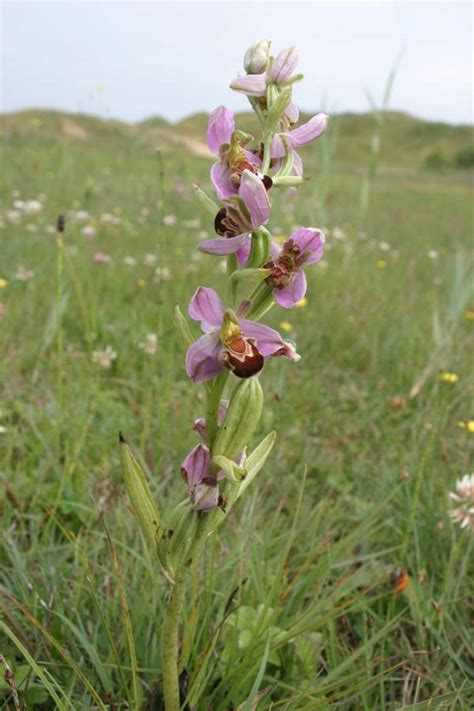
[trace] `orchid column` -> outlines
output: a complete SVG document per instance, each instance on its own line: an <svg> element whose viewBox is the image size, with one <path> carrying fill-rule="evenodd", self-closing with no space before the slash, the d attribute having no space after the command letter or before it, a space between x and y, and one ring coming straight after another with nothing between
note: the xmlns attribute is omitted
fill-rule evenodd
<svg viewBox="0 0 474 711"><path fill-rule="evenodd" d="M293 308L304 296L308 287L304 269L321 259L325 239L318 229L306 227L297 228L280 247L273 242L269 227L272 202L278 200L278 189L299 186L304 182L303 167L298 148L316 139L326 128L327 116L319 114L296 128L300 112L292 100L292 86L303 77L295 73L297 54L293 46L272 57L269 43L261 40L249 48L244 57L245 74L232 81L231 88L246 95L259 120L262 135L258 139L236 128L234 114L222 105L210 115L208 129L208 146L217 159L211 169L211 179L216 191L218 203L196 187L196 196L213 217L216 237L200 243L197 248L208 254L227 257L229 289L226 301L210 286L198 286L187 308L190 320L199 323L201 334L197 337L180 309L176 307L176 321L185 356L186 372L190 379L204 386L207 410L192 425L200 440L182 461L181 472L189 493L187 499L161 516L150 492L145 477L126 442L122 438L124 471L129 496L146 539L157 555L170 586L161 636L162 675L166 711L178 711L184 701L179 692L180 655L179 633L189 571L208 539L261 469L275 442L275 432L269 433L249 455L247 448L258 425L263 405L263 392L257 377L269 358L282 357L294 363L300 359L293 344L284 340L278 332L259 322L275 304L285 309ZM243 292L243 297L237 304L237 294ZM228 400L223 397L226 387L229 391Z"/></svg>

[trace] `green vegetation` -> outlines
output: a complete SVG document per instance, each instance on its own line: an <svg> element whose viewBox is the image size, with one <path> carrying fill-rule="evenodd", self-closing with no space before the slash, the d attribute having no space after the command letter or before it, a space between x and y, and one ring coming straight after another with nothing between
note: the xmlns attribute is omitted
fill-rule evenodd
<svg viewBox="0 0 474 711"><path fill-rule="evenodd" d="M472 288L472 218L467 155L472 129L423 122L399 113L384 116L377 169L366 210L361 209L361 179L366 176L374 118L370 115L336 116L325 136L304 153L306 173L313 178L272 217L274 233L287 235L296 224L324 227L328 247L322 264L309 271L308 305L288 312L273 309L273 324L295 339L302 358L299 364L268 362L262 377L266 399L260 436L276 428L278 443L251 491L208 544L204 565L194 572L182 650L190 707L199 711L306 711L330 708L359 711L471 709L474 695L472 644L472 533L450 522L448 494L458 478L472 469L472 381L470 377L474 306ZM174 126L155 118L134 126L82 116L30 111L2 117L0 308L0 514L0 651L12 670L21 703L29 709L125 709L139 686L147 709L160 709L159 628L165 587L156 562L148 554L124 494L118 443L119 429L141 454L156 499L176 503L186 495L178 465L197 440L190 423L202 413L201 389L187 380L173 322L174 305L185 306L198 284L221 287L221 260L198 254L194 247L213 226L192 197L192 182L209 189L204 116L193 116ZM50 229L60 212L67 214L63 250ZM1 708L15 709L11 684L1 677ZM41 213L27 215L14 201L42 200ZM158 337L154 356L141 347L150 332ZM99 352L109 345L117 356L102 368ZM409 585L397 594L401 568L409 574ZM442 176L428 158L442 156ZM250 117L238 124L251 129Z"/></svg>

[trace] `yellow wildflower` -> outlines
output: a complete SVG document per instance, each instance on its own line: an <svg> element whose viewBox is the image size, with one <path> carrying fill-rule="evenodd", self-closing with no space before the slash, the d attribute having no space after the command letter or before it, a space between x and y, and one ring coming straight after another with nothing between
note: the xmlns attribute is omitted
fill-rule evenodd
<svg viewBox="0 0 474 711"><path fill-rule="evenodd" d="M305 297L303 297L300 301L296 303L296 306L299 307L303 307L307 306L308 302L307 298Z"/></svg>
<svg viewBox="0 0 474 711"><path fill-rule="evenodd" d="M385 269L388 265L386 261L382 259L378 259L376 263L377 268L381 269Z"/></svg>
<svg viewBox="0 0 474 711"><path fill-rule="evenodd" d="M287 239L285 235L279 235L274 238L277 243L279 244L283 244L286 240Z"/></svg>
<svg viewBox="0 0 474 711"><path fill-rule="evenodd" d="M280 323L280 328L284 331L289 332L293 330L293 328L291 324L287 321L283 321L281 322Z"/></svg>
<svg viewBox="0 0 474 711"><path fill-rule="evenodd" d="M146 283L144 279L143 278L139 278L138 280L137 278L137 286L141 288L145 287Z"/></svg>
<svg viewBox="0 0 474 711"><path fill-rule="evenodd" d="M1 277L0 278L0 289L2 289L6 287L8 283L6 279Z"/></svg>
<svg viewBox="0 0 474 711"><path fill-rule="evenodd" d="M439 379L443 382L453 384L459 381L459 376L455 373L448 372L444 372L439 375Z"/></svg>
<svg viewBox="0 0 474 711"><path fill-rule="evenodd" d="M458 422L458 426L462 428L467 430L470 433L474 433L474 420L470 420L466 422L466 421L461 420L459 421Z"/></svg>
<svg viewBox="0 0 474 711"><path fill-rule="evenodd" d="M474 310L469 310L465 311L464 315L467 320L474 320Z"/></svg>

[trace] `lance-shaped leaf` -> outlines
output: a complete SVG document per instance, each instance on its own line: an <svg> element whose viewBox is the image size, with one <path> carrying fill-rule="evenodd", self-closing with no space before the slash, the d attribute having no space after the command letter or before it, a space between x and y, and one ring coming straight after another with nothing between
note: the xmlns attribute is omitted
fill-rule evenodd
<svg viewBox="0 0 474 711"><path fill-rule="evenodd" d="M212 216L214 218L219 211L220 208L219 205L212 200L197 184L193 185L195 195L198 201Z"/></svg>
<svg viewBox="0 0 474 711"><path fill-rule="evenodd" d="M211 464L212 470L216 473L220 471L224 471L225 478L233 482L238 482L245 478L247 471L246 467L238 465L235 461L231 460L226 457L221 455L213 457Z"/></svg>
<svg viewBox="0 0 474 711"><path fill-rule="evenodd" d="M276 431L269 433L247 458L245 462L245 467L247 471L247 475L240 485L237 499L242 493L248 487L264 465L274 445L276 438Z"/></svg>
<svg viewBox="0 0 474 711"><path fill-rule="evenodd" d="M119 438L121 451L122 465L122 469L126 488L134 512L139 522L142 531L148 543L152 549L156 551L161 538L164 532L157 506L149 488L144 472L133 454L128 444L120 433Z"/></svg>

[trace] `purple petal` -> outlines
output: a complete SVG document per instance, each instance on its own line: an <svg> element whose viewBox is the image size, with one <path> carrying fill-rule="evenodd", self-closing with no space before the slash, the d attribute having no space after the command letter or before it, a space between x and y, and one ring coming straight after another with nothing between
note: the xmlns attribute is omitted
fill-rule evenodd
<svg viewBox="0 0 474 711"><path fill-rule="evenodd" d="M272 140L271 147L271 157L276 159L285 157L288 153L292 146L292 142L290 134L286 133L280 133L274 135Z"/></svg>
<svg viewBox="0 0 474 711"><path fill-rule="evenodd" d="M272 261L276 261L281 251L281 248L276 242L272 241L271 244L270 248L271 258Z"/></svg>
<svg viewBox="0 0 474 711"><path fill-rule="evenodd" d="M214 163L211 169L210 176L219 198L224 199L238 194L238 189L233 184L231 180L231 172L229 168L219 161Z"/></svg>
<svg viewBox="0 0 474 711"><path fill-rule="evenodd" d="M293 160L293 164L291 172L291 174L299 176L303 176L303 165L302 160L298 153L296 151L292 151Z"/></svg>
<svg viewBox="0 0 474 711"><path fill-rule="evenodd" d="M248 170L244 170L242 174L239 195L243 200L249 212L253 228L257 228L263 225L268 221L270 214L270 206L267 191L261 179L256 175Z"/></svg>
<svg viewBox="0 0 474 711"><path fill-rule="evenodd" d="M219 489L217 485L213 486L210 486L206 484L198 484L194 489L192 496L193 503L196 510L207 512L217 507L219 499Z"/></svg>
<svg viewBox="0 0 474 711"><path fill-rule="evenodd" d="M313 228L308 228L302 227L295 230L290 236L294 243L299 247L302 254L308 253L307 258L303 262L307 264L311 264L320 260L323 254L324 248L324 237L320 230Z"/></svg>
<svg viewBox="0 0 474 711"><path fill-rule="evenodd" d="M294 345L290 342L284 341L281 349L278 352L271 354L275 357L285 357L293 362L297 362L301 360L301 356L297 353Z"/></svg>
<svg viewBox="0 0 474 711"><path fill-rule="evenodd" d="M258 74L256 75L248 75L237 78L230 83L230 88L234 90L245 94L249 96L255 96L257 97L266 95L267 79L266 74Z"/></svg>
<svg viewBox="0 0 474 711"><path fill-rule="evenodd" d="M296 146L302 146L318 138L326 129L328 116L322 112L313 117L306 123L291 131L290 135L293 143Z"/></svg>
<svg viewBox="0 0 474 711"><path fill-rule="evenodd" d="M292 46L281 51L274 60L271 70L271 77L274 82L278 83L282 83L288 80L293 73L298 61L298 57L296 49Z"/></svg>
<svg viewBox="0 0 474 711"><path fill-rule="evenodd" d="M299 117L299 109L297 105L292 101L290 101L290 103L286 109L285 112L285 116L287 117L291 124L295 124L298 121Z"/></svg>
<svg viewBox="0 0 474 711"><path fill-rule="evenodd" d="M221 145L230 143L232 134L235 129L234 113L229 109L221 105L210 115L208 123L207 137L209 149L216 155L219 155L219 149Z"/></svg>
<svg viewBox="0 0 474 711"><path fill-rule="evenodd" d="M218 328L222 325L224 314L224 306L218 294L214 289L206 287L199 287L194 294L188 307L188 313L193 320L200 321L202 330L207 333Z"/></svg>
<svg viewBox="0 0 474 711"><path fill-rule="evenodd" d="M248 234L243 234L238 236L230 238L216 238L203 241L198 246L199 250L206 253L221 256L226 256L233 253L238 252L248 239Z"/></svg>
<svg viewBox="0 0 474 711"><path fill-rule="evenodd" d="M194 420L192 426L193 430L197 432L203 441L206 441L207 437L206 422L205 418L201 417Z"/></svg>
<svg viewBox="0 0 474 711"><path fill-rule="evenodd" d="M244 149L244 151L246 158L248 162L256 167L260 167L262 163L262 159L261 158L258 154L253 152L246 149Z"/></svg>
<svg viewBox="0 0 474 711"><path fill-rule="evenodd" d="M203 382L211 379L215 377L224 369L220 358L222 349L221 343L217 334L205 334L199 338L196 342L191 345L187 352L186 359L186 371L189 377L195 382Z"/></svg>
<svg viewBox="0 0 474 711"><path fill-rule="evenodd" d="M244 267L247 262L250 254L251 246L251 240L249 237L243 245L236 253L236 255L240 265Z"/></svg>
<svg viewBox="0 0 474 711"><path fill-rule="evenodd" d="M243 319L245 320L241 320L241 328L245 337L256 339L256 347L265 358L277 352L286 345L278 332L260 323Z"/></svg>
<svg viewBox="0 0 474 711"><path fill-rule="evenodd" d="M284 308L291 308L297 304L304 296L306 292L307 286L306 276L302 269L297 269L294 274L294 277L290 285L281 289L274 289L273 294L277 303Z"/></svg>
<svg viewBox="0 0 474 711"><path fill-rule="evenodd" d="M181 469L186 479L187 484L190 489L200 483L204 477L210 476L209 475L210 453L208 447L202 444L199 444L190 452L182 463Z"/></svg>

